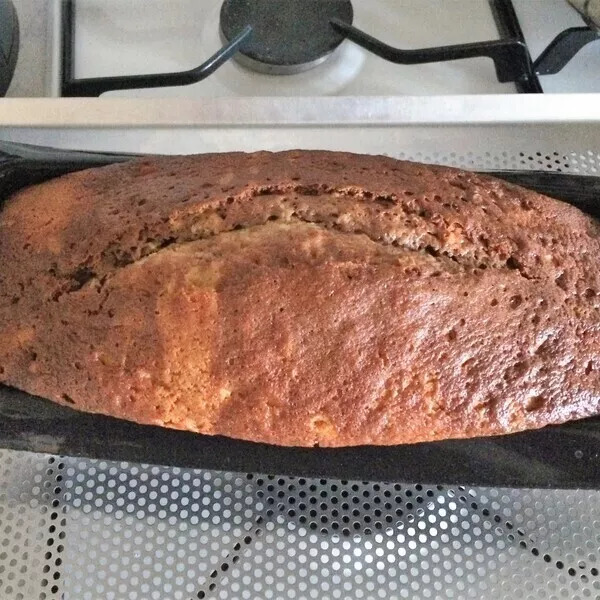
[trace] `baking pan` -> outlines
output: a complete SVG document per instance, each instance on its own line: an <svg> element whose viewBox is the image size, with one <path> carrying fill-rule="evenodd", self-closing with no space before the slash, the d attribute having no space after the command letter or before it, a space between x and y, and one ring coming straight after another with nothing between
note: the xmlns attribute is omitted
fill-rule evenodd
<svg viewBox="0 0 600 600"><path fill-rule="evenodd" d="M56 454L209 469L313 477L330 477L346 480L389 481L417 481L423 483L518 487L561 488L600 488L600 417L529 432L481 439L444 441L401 446L333 449L284 448L140 425L105 416L85 414L0 384L0 447ZM0 143L0 201L19 188L69 172L131 159L131 154L92 153L68 151L5 143ZM600 178L538 171L496 171L491 174L577 205L592 215L600 217Z"/></svg>

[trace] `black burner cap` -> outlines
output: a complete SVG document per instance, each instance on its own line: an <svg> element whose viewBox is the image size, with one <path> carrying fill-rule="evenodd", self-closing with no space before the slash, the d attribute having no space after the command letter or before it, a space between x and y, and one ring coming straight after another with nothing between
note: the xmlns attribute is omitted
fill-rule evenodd
<svg viewBox="0 0 600 600"><path fill-rule="evenodd" d="M337 18L351 25L353 18L353 8L350 0L224 0L220 16L221 34L228 42L246 26L250 25L253 31L248 41L244 43L236 58L239 62L259 71L276 74L296 73L310 68L325 60L339 45L344 39L343 34L337 33L330 24L330 19Z"/></svg>

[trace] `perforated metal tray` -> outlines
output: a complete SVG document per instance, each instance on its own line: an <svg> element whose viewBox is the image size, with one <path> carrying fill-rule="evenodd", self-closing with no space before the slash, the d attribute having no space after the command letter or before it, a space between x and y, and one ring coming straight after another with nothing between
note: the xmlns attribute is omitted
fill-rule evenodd
<svg viewBox="0 0 600 600"><path fill-rule="evenodd" d="M339 449L305 449L276 447L134 424L102 416L84 414L0 385L0 447L117 460L140 461L166 465L274 473L299 476L351 478L378 481L419 481L423 483L439 483L533 487L600 487L600 418L519 434L484 439L460 440L392 447L370 447ZM43 148L4 144L0 150L0 199L20 187L70 171L127 159L132 156L69 152ZM600 213L600 177L532 171L506 170L494 174L574 203L594 214Z"/></svg>
<svg viewBox="0 0 600 600"><path fill-rule="evenodd" d="M206 600L383 598L528 600L597 599L600 595L600 493L592 491L537 490L329 480L163 467L0 450L0 597L4 600Z"/></svg>

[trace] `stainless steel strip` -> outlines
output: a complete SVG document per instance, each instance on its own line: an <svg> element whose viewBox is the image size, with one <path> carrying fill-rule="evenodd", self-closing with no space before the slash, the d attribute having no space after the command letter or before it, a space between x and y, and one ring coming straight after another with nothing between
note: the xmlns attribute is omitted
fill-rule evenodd
<svg viewBox="0 0 600 600"><path fill-rule="evenodd" d="M478 96L468 95L444 96L369 97L279 97L180 99L125 99L121 98L69 99L0 99L0 127L184 127L238 125L322 125L433 124L437 125L454 124L566 123L600 122L600 94L570 94L566 95L521 96L499 95Z"/></svg>

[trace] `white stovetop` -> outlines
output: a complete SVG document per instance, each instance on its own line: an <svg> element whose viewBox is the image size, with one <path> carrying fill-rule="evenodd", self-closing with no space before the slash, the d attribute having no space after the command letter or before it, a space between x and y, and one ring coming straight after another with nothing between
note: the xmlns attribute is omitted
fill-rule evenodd
<svg viewBox="0 0 600 600"><path fill-rule="evenodd" d="M218 31L218 16L222 0L103 0L77 0L75 76L83 77L177 71L196 67L221 46ZM231 61L203 82L186 87L110 92L106 96L160 97L169 96L207 97L256 96L321 96L491 94L515 92L513 84L501 84L496 81L491 59L482 58L426 65L404 66L391 64L346 41L326 63L308 72L290 76L270 76L250 72ZM387 43L407 48L434 46L496 39L498 34L487 0L354 0L355 25ZM581 17L563 0L513 0L534 58L564 28L582 25ZM560 75L542 77L542 83L546 92L600 92L600 43L587 46Z"/></svg>

